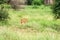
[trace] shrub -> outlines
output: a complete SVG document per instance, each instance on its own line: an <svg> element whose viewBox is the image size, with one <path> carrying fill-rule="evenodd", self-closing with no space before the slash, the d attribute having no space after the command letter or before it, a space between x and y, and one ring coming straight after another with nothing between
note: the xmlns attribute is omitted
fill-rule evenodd
<svg viewBox="0 0 60 40"><path fill-rule="evenodd" d="M0 0L0 4L5 3L9 0Z"/></svg>
<svg viewBox="0 0 60 40"><path fill-rule="evenodd" d="M3 5L1 5L0 8L1 8L0 11L0 21L5 20L8 18L8 13L5 9Z"/></svg>
<svg viewBox="0 0 60 40"><path fill-rule="evenodd" d="M0 10L0 20L6 20L8 17L8 13L6 11L2 10Z"/></svg>
<svg viewBox="0 0 60 40"><path fill-rule="evenodd" d="M33 0L32 4L35 5L39 5L43 4L43 1L45 0Z"/></svg>
<svg viewBox="0 0 60 40"><path fill-rule="evenodd" d="M53 6L53 12L55 16L56 19L59 19L60 17L60 0L57 1L55 0L55 4Z"/></svg>
<svg viewBox="0 0 60 40"><path fill-rule="evenodd" d="M40 5L44 3L44 0L27 0L27 4L30 5Z"/></svg>
<svg viewBox="0 0 60 40"><path fill-rule="evenodd" d="M32 1L34 0L27 0L27 3L28 5L32 5Z"/></svg>

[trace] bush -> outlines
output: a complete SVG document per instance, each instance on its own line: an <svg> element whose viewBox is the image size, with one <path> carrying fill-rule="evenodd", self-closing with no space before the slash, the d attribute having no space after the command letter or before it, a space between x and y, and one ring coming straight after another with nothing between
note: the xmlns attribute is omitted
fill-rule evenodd
<svg viewBox="0 0 60 40"><path fill-rule="evenodd" d="M6 3L8 0L0 0L0 4Z"/></svg>
<svg viewBox="0 0 60 40"><path fill-rule="evenodd" d="M59 19L60 17L60 0L58 0L58 2L57 0L53 6L53 12L55 16L56 19Z"/></svg>
<svg viewBox="0 0 60 40"><path fill-rule="evenodd" d="M27 0L27 3L28 5L32 5L32 1L34 0Z"/></svg>
<svg viewBox="0 0 60 40"><path fill-rule="evenodd" d="M30 5L40 5L44 3L44 0L27 0L27 4Z"/></svg>
<svg viewBox="0 0 60 40"><path fill-rule="evenodd" d="M39 5L43 4L44 0L33 0L32 4L35 5Z"/></svg>
<svg viewBox="0 0 60 40"><path fill-rule="evenodd" d="M1 7L0 12L0 21L5 20L8 18L8 13L5 9L3 5L1 5L0 9Z"/></svg>
<svg viewBox="0 0 60 40"><path fill-rule="evenodd" d="M2 10L0 10L0 20L6 20L8 17L8 13L6 11Z"/></svg>

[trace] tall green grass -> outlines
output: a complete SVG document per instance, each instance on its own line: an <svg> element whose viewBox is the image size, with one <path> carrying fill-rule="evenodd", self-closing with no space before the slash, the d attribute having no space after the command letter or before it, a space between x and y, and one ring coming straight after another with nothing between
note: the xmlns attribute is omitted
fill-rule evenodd
<svg viewBox="0 0 60 40"><path fill-rule="evenodd" d="M60 27L59 23L60 25L60 21L56 20L54 20L54 16L52 12L51 6L47 6L41 5L42 6L38 6L38 8L33 8L33 6L26 6L25 9L23 9L19 11L18 11L11 9L8 10L10 19L8 20L8 24L6 25L11 26L13 26L21 28L30 28L42 31L43 30L46 28L53 28L51 29L59 31ZM28 22L22 25L20 20L23 18L27 18L28 20ZM4 25L4 24L3 23L3 25Z"/></svg>
<svg viewBox="0 0 60 40"><path fill-rule="evenodd" d="M14 30L14 28L11 29L10 27L10 29L5 27L0 27L0 40L60 40L60 34L55 32L47 31L40 32L36 31L38 32L30 31L28 33L28 29L26 32L24 29L24 33L20 28L20 30L16 29L18 30Z"/></svg>
<svg viewBox="0 0 60 40"><path fill-rule="evenodd" d="M60 28L60 24L59 26L60 22L60 18L59 20L54 20L53 14L52 13L52 9L51 11L50 6L46 6L42 5L42 6L37 7L39 8L34 8L30 6L26 6L25 9L23 9L19 11L18 11L11 9L8 10L9 15L10 19L8 19L8 23L4 21L5 22L0 22L0 26L1 24L0 29L0 40L60 40L60 33L59 35ZM27 23L23 24L22 25L20 20L23 18L27 18L28 19ZM18 27L15 29L13 28ZM1 28L1 26L2 26L2 27ZM7 27L6 28L6 26L7 26ZM30 29L29 30L29 28L30 28Z"/></svg>

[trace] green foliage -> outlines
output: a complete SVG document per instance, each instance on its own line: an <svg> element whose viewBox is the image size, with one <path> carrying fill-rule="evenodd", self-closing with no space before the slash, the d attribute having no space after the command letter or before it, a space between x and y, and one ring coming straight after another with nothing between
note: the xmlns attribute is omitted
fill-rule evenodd
<svg viewBox="0 0 60 40"><path fill-rule="evenodd" d="M6 20L8 17L8 13L4 10L0 10L0 20Z"/></svg>
<svg viewBox="0 0 60 40"><path fill-rule="evenodd" d="M3 7L7 9L11 8L11 5L7 4L2 4L1 3L0 8Z"/></svg>
<svg viewBox="0 0 60 40"><path fill-rule="evenodd" d="M0 20L3 21L1 20L6 20L8 17L8 13L5 8L4 5L0 5Z"/></svg>
<svg viewBox="0 0 60 40"><path fill-rule="evenodd" d="M39 5L43 4L44 0L33 0L32 4L35 5Z"/></svg>
<svg viewBox="0 0 60 40"><path fill-rule="evenodd" d="M0 0L0 4L5 3L9 0Z"/></svg>
<svg viewBox="0 0 60 40"><path fill-rule="evenodd" d="M31 5L40 5L44 3L44 0L26 0L29 2L26 4Z"/></svg>
<svg viewBox="0 0 60 40"><path fill-rule="evenodd" d="M32 5L32 1L34 0L27 0L27 3L28 5Z"/></svg>
<svg viewBox="0 0 60 40"><path fill-rule="evenodd" d="M58 19L60 18L60 0L56 1L58 0L56 0L54 6L53 7L53 11L55 15L55 18Z"/></svg>

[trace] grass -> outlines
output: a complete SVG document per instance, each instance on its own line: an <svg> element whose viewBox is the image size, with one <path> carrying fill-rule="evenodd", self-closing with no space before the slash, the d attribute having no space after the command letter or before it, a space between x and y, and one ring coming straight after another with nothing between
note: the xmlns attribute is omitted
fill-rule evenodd
<svg viewBox="0 0 60 40"><path fill-rule="evenodd" d="M52 9L50 9L50 6L44 6L44 5L38 6L38 8L33 8L33 6L27 6L25 7L26 8L19 11L14 11L14 10L12 10L11 9L8 11L9 12L9 17L11 18L9 19L9 25L12 25L13 26L13 25L19 27L19 28L26 28L27 27L28 28L36 29L41 31L40 29L42 28L42 29L45 29L45 28L53 28L55 30L57 28L57 26L60 26L59 23L60 23L60 21L57 20L54 20L54 17L52 12ZM26 18L28 21L28 22L22 25L20 20L23 18ZM54 28L54 25L56 28ZM56 27L55 25L57 25ZM22 26L22 27L21 26ZM44 28L43 27L44 27Z"/></svg>
<svg viewBox="0 0 60 40"><path fill-rule="evenodd" d="M0 40L60 40L60 34L55 32L47 31L42 32L32 31L34 30L30 31L29 29L19 29L19 27L17 31L16 29L18 28L5 28L1 27L3 28L0 27Z"/></svg>
<svg viewBox="0 0 60 40"><path fill-rule="evenodd" d="M39 8L34 8L34 6L27 6L23 9L22 9L19 11L11 9L8 9L8 11L10 19L8 19L8 23L4 21L5 22L0 22L0 25L3 27L0 27L0 40L60 40L60 19L56 20L54 20L54 17L52 13L52 9L50 9L50 6L46 6L43 5L39 6L37 7ZM29 21L25 22L27 23L21 24L21 20L23 18L25 18Z"/></svg>

